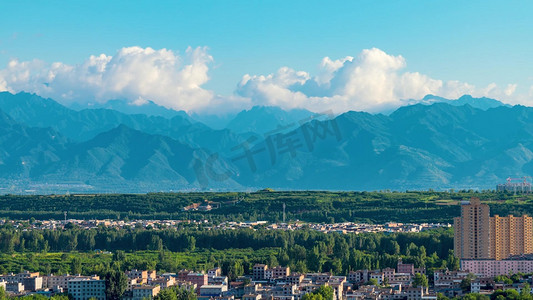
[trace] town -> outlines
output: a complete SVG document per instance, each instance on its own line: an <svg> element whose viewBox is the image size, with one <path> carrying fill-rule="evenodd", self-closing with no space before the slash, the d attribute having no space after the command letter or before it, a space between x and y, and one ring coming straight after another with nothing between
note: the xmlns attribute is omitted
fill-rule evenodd
<svg viewBox="0 0 533 300"><path fill-rule="evenodd" d="M184 225L201 226L205 228L222 229L227 230L247 228L254 229L261 227L270 230L295 230L308 229L326 233L334 232L343 233L352 233L399 232L419 232L439 228L447 228L453 225L446 223L424 223L420 224L406 223L390 222L383 224L371 224L346 222L340 223L326 224L302 222L298 221L289 223L269 223L265 221L231 222L223 222L219 224L213 224L206 220L111 220L107 219L103 220L82 220L76 219L54 220L12 220L0 219L0 225L9 224L16 228L21 228L43 230L50 229L48 230L61 229L70 226L77 226L83 229L92 229L101 226L108 228L129 228L164 229L172 228L176 229Z"/></svg>
<svg viewBox="0 0 533 300"><path fill-rule="evenodd" d="M452 254L447 258L449 268L427 268L421 262L405 262L399 256L394 266L349 270L344 273L323 270L319 272L291 272L291 266L275 263L271 264L257 263L236 275L232 269L225 269L215 262L215 268L184 270L175 273L151 269L141 270L133 269L123 272L116 268L114 276L102 278L95 274L42 274L31 270L0 275L0 287L11 296L43 295L50 297L57 295L69 295L75 300L104 299L125 299L130 300L157 299L167 291L185 291L199 299L230 300L234 299L253 300L265 299L280 300L308 300L308 294L327 291L333 300L383 299L404 299L408 300L453 298L471 294L493 296L499 293L517 293L530 295L533 291L533 218L526 215L491 216L489 206L476 198L460 203L461 216L454 218L454 237ZM373 235L420 234L425 231L447 229L451 224L407 224L390 222L383 224L338 223L326 224L295 222L270 224L264 221L210 223L206 220L198 221L168 220L67 220L65 215L65 220L24 220L20 221L2 220L0 225L25 230L53 231L74 229L84 231L96 228L119 229L161 230L166 229L180 230L180 226L196 226L205 230L231 231L246 230L316 231L325 236L333 235L340 236L359 234ZM115 287L114 296L109 295L109 286ZM118 256L118 253L106 251L108 255ZM122 289L116 287L121 285L120 277L124 278Z"/></svg>
<svg viewBox="0 0 533 300"><path fill-rule="evenodd" d="M461 296L470 293L479 293L489 295L498 290L530 291L533 283L533 258L528 257L530 275L514 275L510 277L505 276L507 270L502 270L500 276L486 276L490 274L474 274L468 271L460 271L438 270L434 272L431 287L426 274L426 269L398 261L396 268L387 268L376 270L357 270L345 275L333 275L327 272L321 273L301 273L291 272L289 267L278 266L273 267L263 264L254 264L252 274L238 277L235 281L230 281L221 271L219 267L205 271L195 271L183 270L177 273L159 273L154 270L128 270L124 274L128 281L121 298L132 300L152 299L165 289L176 287L193 293L200 299L230 300L234 299L253 300L265 299L288 300L297 300L323 286L331 288L333 300L380 299L404 299L408 300L429 299L437 299L437 294L449 297ZM51 296L64 293L71 295L75 300L106 299L106 281L97 276L38 274L40 273L25 271L18 274L12 273L0 276L0 286L12 296L39 295Z"/></svg>

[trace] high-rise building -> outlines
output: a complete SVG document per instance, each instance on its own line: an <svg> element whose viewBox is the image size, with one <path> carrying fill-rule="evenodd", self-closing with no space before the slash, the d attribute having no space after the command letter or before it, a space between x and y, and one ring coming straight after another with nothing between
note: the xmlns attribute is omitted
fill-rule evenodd
<svg viewBox="0 0 533 300"><path fill-rule="evenodd" d="M462 259L506 259L512 255L517 255L533 253L533 218L526 215L519 217L511 215L505 217L501 217L497 215L490 217L490 209L488 205L482 204L478 198L472 198L470 202L461 204L461 217L454 218L454 229L455 233L454 242L454 251L456 256Z"/></svg>
<svg viewBox="0 0 533 300"><path fill-rule="evenodd" d="M533 230L533 218L525 215L520 217L516 217L512 215L501 217L497 215L491 218L491 241L490 246L491 258L498 260L505 259L512 255L516 255L533 253L533 246L532 242Z"/></svg>
<svg viewBox="0 0 533 300"><path fill-rule="evenodd" d="M455 234L454 241L454 252L457 257L466 259L481 258L490 258L490 207L486 204L482 204L478 198L472 198L469 203L462 203L461 208L461 217L454 218L454 230Z"/></svg>

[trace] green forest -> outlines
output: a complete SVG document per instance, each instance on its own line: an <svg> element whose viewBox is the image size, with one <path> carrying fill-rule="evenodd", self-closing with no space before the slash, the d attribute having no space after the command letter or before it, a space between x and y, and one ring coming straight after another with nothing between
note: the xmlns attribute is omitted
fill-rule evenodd
<svg viewBox="0 0 533 300"><path fill-rule="evenodd" d="M46 273L61 273L104 274L110 269L154 269L167 272L176 272L182 269L203 270L218 266L233 279L237 276L249 274L254 263L266 263L272 266L280 265L289 266L296 271L330 271L336 274L347 274L350 270L395 267L399 258L430 269L447 267L457 270L459 261L453 256L453 230L442 229L416 233L399 233L389 234L379 233L357 234L323 233L311 230L284 231L260 229L218 230L191 228L153 230L138 228L132 229L98 228L89 230L75 227L57 230L16 229L7 224L0 227L0 273L28 270Z"/></svg>
<svg viewBox="0 0 533 300"><path fill-rule="evenodd" d="M459 215L458 202L474 197L478 197L490 204L492 213L503 215L512 213L516 215L528 214L533 216L533 195L517 195L490 191L478 192L470 190L439 192L431 191L383 192L335 192L313 191L272 191L268 189L249 193L242 192L220 193L164 193L130 194L74 195L0 195L0 218L23 219L63 219L63 212L67 210L69 218L84 219L180 219L202 220L206 219L213 222L232 221L250 221L263 220L273 222L281 221L283 217L283 204L285 204L287 220L292 221L323 222L327 223L346 222L384 223L391 221L408 223L439 222L451 223L454 217ZM215 209L208 211L184 211L183 208L194 203L208 203Z"/></svg>

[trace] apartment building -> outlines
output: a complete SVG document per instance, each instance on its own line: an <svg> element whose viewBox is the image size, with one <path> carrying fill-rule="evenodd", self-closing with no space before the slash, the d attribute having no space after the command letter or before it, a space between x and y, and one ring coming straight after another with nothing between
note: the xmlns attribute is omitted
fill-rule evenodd
<svg viewBox="0 0 533 300"><path fill-rule="evenodd" d="M461 270L468 271L472 273L479 274L485 277L494 277L494 276L511 274L520 273L533 273L533 257L510 257L512 258L501 260L461 260Z"/></svg>
<svg viewBox="0 0 533 300"><path fill-rule="evenodd" d="M141 285L143 286L137 286L133 287L132 292L132 300L152 299L160 292L161 288L159 285L151 286Z"/></svg>
<svg viewBox="0 0 533 300"><path fill-rule="evenodd" d="M254 280L262 280L265 278L265 274L268 268L268 266L264 264L255 264L253 267L252 272L252 276Z"/></svg>
<svg viewBox="0 0 533 300"><path fill-rule="evenodd" d="M188 273L185 280L197 285L197 288L201 288L204 285L208 284L208 275L203 273L191 272L189 273Z"/></svg>
<svg viewBox="0 0 533 300"><path fill-rule="evenodd" d="M509 256L533 253L533 218L526 215L518 217L511 215L502 217L497 215L490 217L490 207L486 204L482 204L478 198L472 198L470 202L464 202L461 206L461 216L454 218L454 251L456 256L462 259L494 259L499 260L508 258Z"/></svg>
<svg viewBox="0 0 533 300"><path fill-rule="evenodd" d="M454 230L455 234L454 241L454 252L457 257L464 259L485 259L490 258L490 207L486 204L482 204L478 198L472 198L470 202L465 202L461 204L461 216L454 218Z"/></svg>
<svg viewBox="0 0 533 300"><path fill-rule="evenodd" d="M229 286L220 284L221 285L205 285L201 287L200 288L200 296L204 296L219 297L223 295L224 293L228 291L228 287Z"/></svg>
<svg viewBox="0 0 533 300"><path fill-rule="evenodd" d="M290 275L290 268L288 267L277 266L279 267L270 268L265 271L264 276L265 279L271 279L284 278Z"/></svg>
<svg viewBox="0 0 533 300"><path fill-rule="evenodd" d="M533 253L533 246L532 242L533 230L533 218L525 215L520 217L516 217L512 215L503 217L496 215L490 218L490 227L491 231L490 250L491 254L490 257L497 260L505 259L512 255Z"/></svg>
<svg viewBox="0 0 533 300"><path fill-rule="evenodd" d="M43 287L46 288L56 288L67 289L68 287L68 281L79 278L94 279L98 280L100 276L93 275L95 276L90 276L72 275L68 274L60 275L55 275L49 274L51 275L43 276Z"/></svg>
<svg viewBox="0 0 533 300"><path fill-rule="evenodd" d="M75 300L88 300L92 298L99 300L106 300L105 289L105 280L100 280L89 278L76 278L71 280L67 284L69 293L73 298Z"/></svg>

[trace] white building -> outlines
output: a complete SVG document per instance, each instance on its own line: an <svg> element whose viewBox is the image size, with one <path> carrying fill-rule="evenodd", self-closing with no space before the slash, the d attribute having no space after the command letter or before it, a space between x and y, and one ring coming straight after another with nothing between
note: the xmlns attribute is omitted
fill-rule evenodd
<svg viewBox="0 0 533 300"><path fill-rule="evenodd" d="M207 296L218 297L223 295L228 290L228 286L226 285L204 285L200 287L200 295L203 296Z"/></svg>

